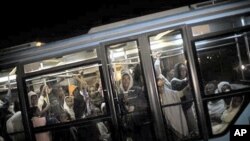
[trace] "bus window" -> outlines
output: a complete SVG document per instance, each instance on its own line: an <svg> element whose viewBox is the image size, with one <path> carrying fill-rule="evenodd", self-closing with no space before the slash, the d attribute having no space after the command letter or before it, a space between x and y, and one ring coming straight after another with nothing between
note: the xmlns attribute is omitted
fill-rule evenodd
<svg viewBox="0 0 250 141"><path fill-rule="evenodd" d="M105 96L103 92L100 75L99 64L90 65L71 69L70 69L54 73L42 75L40 76L26 79L27 91L29 101L30 109L29 113L32 121L35 116L43 117L44 120L48 120L43 124L38 126L42 126L51 124L60 123L60 114L64 112L69 113L70 117L69 121L99 116L107 114ZM35 127L39 125L34 124Z"/></svg>
<svg viewBox="0 0 250 141"><path fill-rule="evenodd" d="M0 123L0 137L1 137L5 140L21 141L25 141L24 129L23 127L21 111L18 95L17 87L16 82L16 68L10 68L12 69L1 70L0 73Z"/></svg>
<svg viewBox="0 0 250 141"><path fill-rule="evenodd" d="M207 103L210 119L212 129L212 133L214 134L218 134L223 132L227 128L230 123L234 118L239 111L244 99L244 97L242 96L234 96L234 97L222 99L218 99L210 101ZM228 102L230 103L227 103Z"/></svg>
<svg viewBox="0 0 250 141"><path fill-rule="evenodd" d="M82 141L80 140L89 141L112 141L112 135L111 133L112 129L109 122L107 121L99 121L101 122L94 123L90 125L80 126L73 126L60 129L52 130L35 134L36 140L37 141Z"/></svg>
<svg viewBox="0 0 250 141"><path fill-rule="evenodd" d="M65 55L61 57L55 58L51 58L49 59L36 62L24 65L24 72L27 73L38 71L54 67L68 64L78 62L85 60L92 59L97 57L96 49L88 49L90 50L81 51L76 53Z"/></svg>
<svg viewBox="0 0 250 141"><path fill-rule="evenodd" d="M142 73L140 62L140 58L139 53L137 41L130 41L122 43L108 46L107 51L108 55L109 69L111 76L114 93L113 94L116 105L116 109L118 113L119 124L120 128L120 132L122 135L123 140L153 140L153 130L151 122L151 117L149 113L149 106L147 98L147 91L144 85L144 79Z"/></svg>
<svg viewBox="0 0 250 141"><path fill-rule="evenodd" d="M180 30L168 30L149 37L151 51L152 53L155 72L157 81L158 91L162 107L163 114L165 121L169 140L183 140L189 138L197 137L199 134L196 114L193 99L194 101L192 89L189 84L190 82L186 61L183 51L183 40L182 35Z"/></svg>
<svg viewBox="0 0 250 141"><path fill-rule="evenodd" d="M244 39L245 34L241 33L243 34L238 34L222 37L199 41L195 42L195 45L200 69L200 73L202 78L202 83L205 92L205 86L208 82L213 81L216 85L222 82L226 82L230 84L230 90L235 90L244 88L249 87L250 78L249 69L249 63L250 63L248 42ZM215 93L225 93L228 91L223 91L219 89Z"/></svg>
<svg viewBox="0 0 250 141"><path fill-rule="evenodd" d="M234 28L236 28L248 25L250 24L250 16L246 15L247 16L243 16L231 17L218 20L212 21L207 22L201 25L194 26L191 28L192 32L192 35L195 36L205 35L206 34L216 32L228 30Z"/></svg>

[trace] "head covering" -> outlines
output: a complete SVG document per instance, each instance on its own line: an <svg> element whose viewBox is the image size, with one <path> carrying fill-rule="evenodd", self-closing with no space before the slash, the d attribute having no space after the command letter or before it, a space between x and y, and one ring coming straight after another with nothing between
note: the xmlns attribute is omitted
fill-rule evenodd
<svg viewBox="0 0 250 141"><path fill-rule="evenodd" d="M73 100L73 97L71 96L67 96L64 98L64 102L63 107L66 112L69 113L70 116L72 120L75 120L75 113L73 109L73 105L71 108L67 105L66 100L68 98L72 98Z"/></svg>
<svg viewBox="0 0 250 141"><path fill-rule="evenodd" d="M76 88L76 86L74 85L69 85L68 87L69 95L72 96L73 96L73 93Z"/></svg>
<svg viewBox="0 0 250 141"><path fill-rule="evenodd" d="M121 89L123 93L127 93L133 85L133 79L130 73L128 72L130 71L122 71L121 74L121 78L122 78L124 77L122 76L128 75L130 79L130 81L127 91L124 90L123 86L122 82L123 84L122 79L121 80L120 89Z"/></svg>
<svg viewBox="0 0 250 141"><path fill-rule="evenodd" d="M35 92L31 91L28 93L29 103L31 108L32 106L31 101L31 97L35 95L35 96L39 97L38 96Z"/></svg>
<svg viewBox="0 0 250 141"><path fill-rule="evenodd" d="M231 87L230 83L226 81L223 81L219 83L218 86L218 92L221 93L222 91L222 87L225 85L229 85L227 86Z"/></svg>

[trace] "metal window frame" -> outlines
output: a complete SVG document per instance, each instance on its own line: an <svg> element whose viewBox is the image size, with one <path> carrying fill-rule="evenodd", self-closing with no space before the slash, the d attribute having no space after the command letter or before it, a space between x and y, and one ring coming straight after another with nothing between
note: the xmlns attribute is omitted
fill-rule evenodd
<svg viewBox="0 0 250 141"><path fill-rule="evenodd" d="M194 100L192 100L193 103L194 102L197 115L197 122L199 129L200 136L202 132L203 138L201 135L198 139L204 138L202 139L207 140L208 140L207 130L206 128L206 124L203 122L205 117L203 116L204 114L204 110L197 105L202 105L202 101L200 97L199 90L197 90L198 82L199 81L195 81L197 77L196 76L196 68L194 67L192 67L193 61L189 43L190 36L186 30L186 25L179 25L181 26L176 26L158 30L156 30L152 32L146 34L147 41L148 43L149 53L151 52L149 44L149 37L165 31L170 30L179 30L182 36L183 42L183 49L184 53L183 54L185 58L187 61L188 74L190 79L189 82L190 85L191 83L191 87L194 88L193 92L194 92L193 96ZM161 108L164 108L178 104L186 103L184 102L180 102L182 103L178 103L167 105L161 105ZM157 95L158 93L157 87L156 86ZM153 74L155 75L154 72L153 70ZM188 102L192 102L191 101L188 101ZM153 61L151 60L150 60L151 62ZM155 76L154 77L155 80Z"/></svg>
<svg viewBox="0 0 250 141"><path fill-rule="evenodd" d="M196 68L196 76L197 82L202 82L202 76L198 60L196 47L195 46L195 42L225 36L232 35L236 33L242 33L246 30L250 31L250 25L249 25L242 27L235 28L223 31L221 31L210 33L203 35L195 37L192 36L192 32L191 27L194 25L204 24L203 23L202 21L201 23L197 23L186 26L187 32L189 38L190 43L190 47L192 51L193 55L192 55L194 63L194 67ZM227 93L222 93L219 95L215 95L209 96L204 94L204 84L200 83L197 83L197 91L198 89L200 96L201 94L201 107L203 110L204 119L206 120L206 124L208 133L207 139L209 138L213 138L220 137L226 134L229 130L229 126L222 132L218 134L213 134L212 131L211 123L207 105L208 101L213 100L219 99L236 96L243 95L247 97L247 93L249 93L250 92L250 88L246 88L232 91L233 92ZM234 123L249 102L249 98L248 97L248 101L245 100L240 110L235 116L233 120L231 121L229 125ZM204 23L208 23L209 21L204 22ZM221 19L217 19L215 20L220 20ZM239 15L243 15L245 14L241 14ZM213 21L215 21L214 20L210 20ZM205 118L206 117L208 117L209 118Z"/></svg>
<svg viewBox="0 0 250 141"><path fill-rule="evenodd" d="M152 84L147 83L152 79L147 78L149 77L148 74L153 74L146 68L145 70L145 63L148 64L145 60L147 57L144 56L145 52L142 51L145 50L141 48L144 47L144 43L141 39L141 36L144 36L144 34L140 34L140 35L131 36L110 41L104 42L102 44L102 53L105 54L103 60L107 61L106 62L106 67L107 71L106 75L110 76L109 77L109 83L111 92L115 91L114 90L111 81L110 73L108 69L108 61L107 50L108 46L125 42L134 41L136 41L139 52L138 53L140 60L141 63L140 63L143 74L147 74L147 77L144 76L146 75L142 75L145 81L147 92L149 98L147 99L149 103L148 102L151 111L150 114L152 116L153 120L154 129L155 135L157 140L162 140L162 141L166 139L165 134L165 129L163 125L162 127L163 123L162 116L158 116L161 114L156 114L155 110L156 111L159 111L156 113L160 113L159 110L160 112L159 108L154 108L157 104L155 101L154 96L155 96L153 91L152 93Z"/></svg>

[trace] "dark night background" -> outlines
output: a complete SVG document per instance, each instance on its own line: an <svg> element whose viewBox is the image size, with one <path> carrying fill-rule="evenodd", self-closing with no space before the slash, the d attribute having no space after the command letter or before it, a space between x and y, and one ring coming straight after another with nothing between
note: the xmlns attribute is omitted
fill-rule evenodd
<svg viewBox="0 0 250 141"><path fill-rule="evenodd" d="M125 1L111 0L100 1L94 0L86 0L77 2L62 1L51 3L53 2L38 1L34 2L20 3L14 1L5 4L1 4L0 13L0 22L1 20L0 29L0 48L4 48L29 42L36 41L40 41L46 43L80 35L87 33L90 28L93 27L110 23L131 18L175 8L200 2L207 1L205 0L129 0Z"/></svg>

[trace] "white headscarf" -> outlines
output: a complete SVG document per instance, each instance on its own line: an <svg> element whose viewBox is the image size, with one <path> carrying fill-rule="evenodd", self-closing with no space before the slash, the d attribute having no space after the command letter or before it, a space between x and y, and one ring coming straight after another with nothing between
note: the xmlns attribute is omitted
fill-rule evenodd
<svg viewBox="0 0 250 141"><path fill-rule="evenodd" d="M177 106L172 106L165 108L162 109L164 114L165 118L170 125L171 125L174 130L183 136L187 136L189 132L188 129L186 118L181 105L175 105ZM181 102L180 98L177 93L179 92L172 90L165 86L164 87L164 92L162 95L162 105L173 104L173 103L177 103Z"/></svg>
<svg viewBox="0 0 250 141"><path fill-rule="evenodd" d="M222 87L225 85L227 85L231 87L230 83L226 81L223 81L219 83L218 86L218 92L221 93L222 93Z"/></svg>
<svg viewBox="0 0 250 141"><path fill-rule="evenodd" d="M70 96L66 96L64 99L64 103L63 107L65 111L69 113L72 120L75 120L75 113L73 109L73 105L71 108L67 105L66 100L66 98L72 98L72 99L74 98Z"/></svg>
<svg viewBox="0 0 250 141"><path fill-rule="evenodd" d="M127 91L125 91L123 87L122 81L121 79L120 89L121 89L123 93L128 93L128 92L131 88L133 85L133 79L131 75L128 71L123 71L122 73L122 77L121 77L122 79L124 75L128 75L130 79L130 81Z"/></svg>

